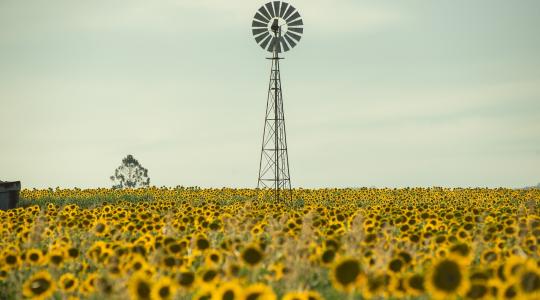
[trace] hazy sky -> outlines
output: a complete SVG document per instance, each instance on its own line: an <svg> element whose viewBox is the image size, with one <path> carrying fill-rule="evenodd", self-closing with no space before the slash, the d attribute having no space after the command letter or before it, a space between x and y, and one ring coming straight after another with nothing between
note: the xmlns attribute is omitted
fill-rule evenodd
<svg viewBox="0 0 540 300"><path fill-rule="evenodd" d="M109 187L109 177L127 154L132 154L148 169L152 184L159 186L256 187L270 64L265 53L254 41L249 30L253 14L264 1L182 0L30 1L0 0L0 180L21 180L24 187ZM301 42L281 63L292 182L294 187L413 186L499 186L518 187L540 182L540 1L410 1L292 0L303 16L306 30Z"/></svg>

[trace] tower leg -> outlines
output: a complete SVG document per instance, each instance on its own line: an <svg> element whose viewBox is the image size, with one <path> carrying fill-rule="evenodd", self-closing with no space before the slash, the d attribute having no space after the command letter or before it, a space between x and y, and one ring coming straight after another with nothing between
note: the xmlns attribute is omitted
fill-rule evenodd
<svg viewBox="0 0 540 300"><path fill-rule="evenodd" d="M280 32L276 32L276 37L274 41L274 49L273 53L269 87L268 90L267 104L260 161L258 182L257 188L274 190L274 199L276 202L292 200L292 194L290 176L287 144L284 113L283 106L283 99L281 86L280 69L279 45Z"/></svg>

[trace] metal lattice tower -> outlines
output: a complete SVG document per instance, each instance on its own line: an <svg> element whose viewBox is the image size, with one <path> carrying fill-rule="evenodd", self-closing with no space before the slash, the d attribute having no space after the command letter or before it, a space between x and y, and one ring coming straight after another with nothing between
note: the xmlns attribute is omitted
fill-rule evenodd
<svg viewBox="0 0 540 300"><path fill-rule="evenodd" d="M291 5L284 2L276 1L268 3L260 8L253 19L253 33L257 42L264 49L272 53L271 62L271 68L261 152L257 188L266 188L274 190L274 197L276 201L291 200L292 194L288 155L284 110L280 71L280 59L279 54L295 47L303 32L303 22L297 10Z"/></svg>

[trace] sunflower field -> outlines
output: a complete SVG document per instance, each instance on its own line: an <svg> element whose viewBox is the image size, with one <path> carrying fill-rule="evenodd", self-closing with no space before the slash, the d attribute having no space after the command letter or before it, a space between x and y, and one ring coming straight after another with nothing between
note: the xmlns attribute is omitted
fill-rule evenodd
<svg viewBox="0 0 540 300"><path fill-rule="evenodd" d="M20 208L0 212L0 299L182 299L265 300L372 299L540 299L540 190L418 188L396 189L295 189L290 203L272 202L271 192L251 189L150 188L130 190L92 189L74 189L22 190Z"/></svg>

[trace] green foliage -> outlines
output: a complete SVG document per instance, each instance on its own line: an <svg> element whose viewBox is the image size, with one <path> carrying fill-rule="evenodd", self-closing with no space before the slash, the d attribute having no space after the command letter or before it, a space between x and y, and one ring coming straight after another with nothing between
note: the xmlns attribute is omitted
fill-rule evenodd
<svg viewBox="0 0 540 300"><path fill-rule="evenodd" d="M141 165L132 155L128 155L122 160L122 164L115 170L115 174L109 178L113 181L113 189L131 188L148 187L150 183L150 179L148 176L148 170Z"/></svg>

